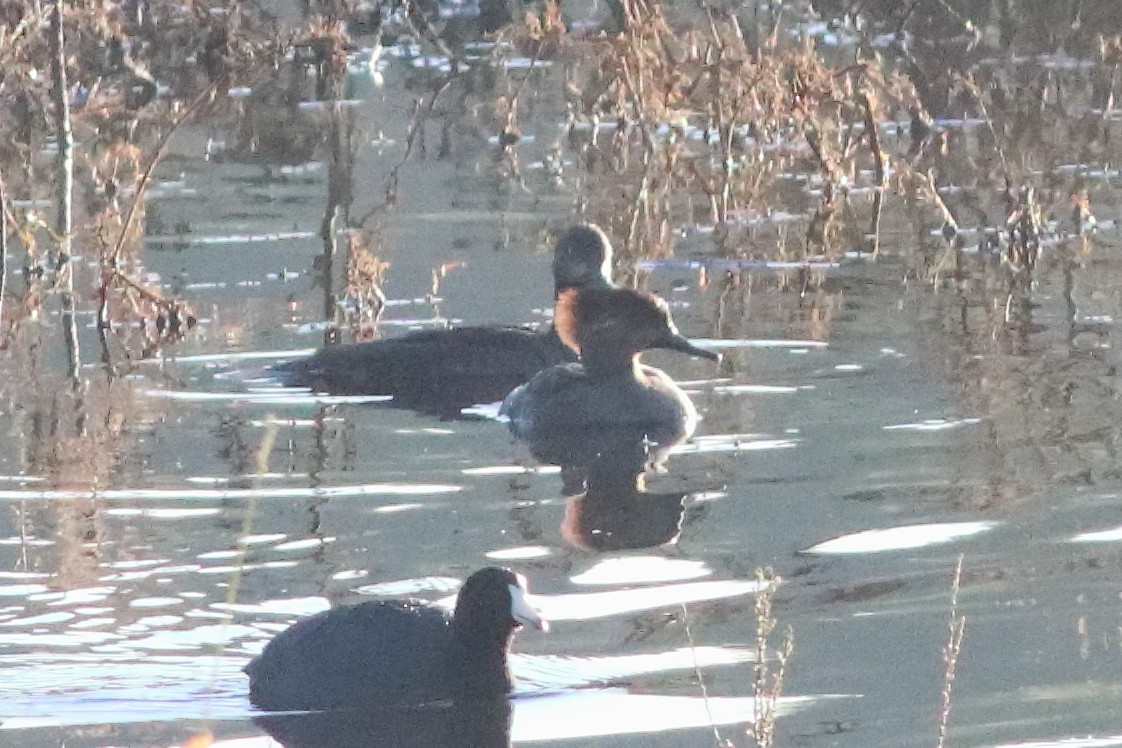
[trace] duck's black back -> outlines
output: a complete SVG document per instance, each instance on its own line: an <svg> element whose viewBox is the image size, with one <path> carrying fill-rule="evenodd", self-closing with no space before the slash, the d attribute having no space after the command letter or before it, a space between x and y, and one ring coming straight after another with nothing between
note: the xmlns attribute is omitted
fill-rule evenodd
<svg viewBox="0 0 1122 748"><path fill-rule="evenodd" d="M341 709L390 704L421 704L448 697L454 689L446 655L451 637L450 619L443 610L417 601L380 601L333 609L301 621L277 636L245 670L250 678L250 698L259 709L278 711Z"/></svg>
<svg viewBox="0 0 1122 748"><path fill-rule="evenodd" d="M391 395L393 405L447 417L456 417L463 407L502 400L510 391L544 368L577 359L575 354L563 345L553 332L541 333L515 327L461 327L421 331L386 340L324 348L309 358L279 365L273 369L287 386L303 386L336 395Z"/></svg>

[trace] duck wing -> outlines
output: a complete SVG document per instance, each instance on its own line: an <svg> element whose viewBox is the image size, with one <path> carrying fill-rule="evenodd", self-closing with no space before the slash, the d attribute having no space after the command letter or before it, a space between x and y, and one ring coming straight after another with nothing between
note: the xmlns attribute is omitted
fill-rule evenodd
<svg viewBox="0 0 1122 748"><path fill-rule="evenodd" d="M575 415L569 409L585 410L588 385L588 374L581 363L568 363L549 367L537 373L526 383L511 391L504 400L499 414L510 418L510 429L518 438L529 438L539 421L550 422L569 419Z"/></svg>

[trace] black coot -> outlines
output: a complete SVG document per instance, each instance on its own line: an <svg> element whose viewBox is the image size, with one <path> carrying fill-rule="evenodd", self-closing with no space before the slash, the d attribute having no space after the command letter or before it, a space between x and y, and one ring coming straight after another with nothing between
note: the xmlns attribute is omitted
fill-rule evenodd
<svg viewBox="0 0 1122 748"><path fill-rule="evenodd" d="M539 371L553 365L577 360L576 354L560 341L551 328L543 333L510 326L469 326L414 332L397 338L325 348L308 358L279 364L271 369L285 386L301 386L335 395L391 395L392 405L452 419L466 406L499 401ZM597 226L586 224L569 228L556 243L552 268L556 295L569 288L610 287L612 247L606 235Z"/></svg>
<svg viewBox="0 0 1122 748"><path fill-rule="evenodd" d="M547 624L527 601L525 579L506 569L490 567L476 572L463 584L452 617L442 608L416 600L371 602L333 609L304 620L276 636L247 667L251 699L258 708L273 711L318 710L419 704L448 699L459 701L492 698L508 693L512 687L506 658L514 631L522 624L545 631Z"/></svg>

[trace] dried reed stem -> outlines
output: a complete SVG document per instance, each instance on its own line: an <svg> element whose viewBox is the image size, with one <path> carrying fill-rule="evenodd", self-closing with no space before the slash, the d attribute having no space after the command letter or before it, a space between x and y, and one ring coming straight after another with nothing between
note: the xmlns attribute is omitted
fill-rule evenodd
<svg viewBox="0 0 1122 748"><path fill-rule="evenodd" d="M710 708L708 691L701 668L696 655L696 646L692 634L687 606L683 602L681 606L683 623L693 662L694 672L700 688L707 715L714 735L716 746L723 746L727 744L724 740L714 719Z"/></svg>
<svg viewBox="0 0 1122 748"><path fill-rule="evenodd" d="M424 123L432 113L440 95L449 88L453 79L449 77L434 91L427 105L423 105L423 99L419 98L414 101L414 107L406 138L406 147L401 159L392 169L386 183L385 198L385 206L396 205L398 198L398 189L400 178L400 171L408 161L411 156ZM374 211L370 211L359 224L364 224Z"/></svg>
<svg viewBox="0 0 1122 748"><path fill-rule="evenodd" d="M770 748L774 743L775 721L787 665L794 648L793 632L789 627L786 632L782 644L776 652L777 666L773 669L768 663L768 643L777 623L772 611L773 595L783 580L769 569L757 570L757 580L766 586L757 594L755 606L756 620L756 652L754 708L752 735L758 748Z"/></svg>
<svg viewBox="0 0 1122 748"><path fill-rule="evenodd" d="M71 260L73 172L73 138L69 104L62 0L56 0L51 17L50 30L50 44L58 153L56 162L57 170L55 231L58 243L56 270L61 288L62 321L68 359L69 376L76 386L80 370L80 354L75 311L73 268Z"/></svg>
<svg viewBox="0 0 1122 748"><path fill-rule="evenodd" d="M951 707L952 687L965 629L966 618L957 612L957 596L960 588L963 556L960 555L957 564L952 584L951 607L948 642L943 646L943 657L945 665L939 715L938 748L945 748L947 739L948 726Z"/></svg>
<svg viewBox="0 0 1122 748"><path fill-rule="evenodd" d="M3 306L6 295L7 275L8 227L7 200L3 177L0 173L0 330L3 330Z"/></svg>
<svg viewBox="0 0 1122 748"><path fill-rule="evenodd" d="M874 173L876 184L870 230L872 237L872 248L873 254L879 253L880 241L880 227L887 176L884 159L884 154L881 148L878 130L874 115L874 102L870 97L874 94L863 92L858 96L865 115L865 133L874 162Z"/></svg>
<svg viewBox="0 0 1122 748"><path fill-rule="evenodd" d="M127 213L117 239L109 255L103 262L115 269L129 231L135 218L138 206L142 203L143 195L151 181L154 170L160 161L172 137L179 129L195 112L199 107L213 99L217 92L217 84L213 84L190 103L180 114L161 138L139 178L135 189L133 201Z"/></svg>

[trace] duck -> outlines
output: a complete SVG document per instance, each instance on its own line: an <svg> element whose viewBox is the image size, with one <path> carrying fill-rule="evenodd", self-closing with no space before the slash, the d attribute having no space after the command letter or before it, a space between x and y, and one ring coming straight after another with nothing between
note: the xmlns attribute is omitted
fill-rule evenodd
<svg viewBox="0 0 1122 748"><path fill-rule="evenodd" d="M508 395L500 408L516 438L530 442L536 457L551 449L548 445L587 441L591 431L630 430L660 444L675 442L691 435L697 420L696 410L688 397L663 370L641 364L640 354L647 349L664 348L711 360L720 360L719 354L696 347L677 331L665 301L650 294L619 288L565 289L556 300L554 328L560 339L580 355L580 362L558 364L539 372Z"/></svg>
<svg viewBox="0 0 1122 748"><path fill-rule="evenodd" d="M501 401L509 392L544 368L578 359L576 353L562 343L551 326L542 332L514 326L466 326L443 329L417 331L391 339L323 348L308 358L276 365L270 370L284 386L306 387L332 395L391 395L390 405L448 419L461 417L464 407ZM611 288L612 246L606 234L595 224L580 224L567 229L556 244L552 266L556 297L568 290L578 288Z"/></svg>
<svg viewBox="0 0 1122 748"><path fill-rule="evenodd" d="M401 705L415 706L450 700L454 703L502 698L513 689L507 659L514 632L524 626L546 632L548 624L527 600L528 586L525 578L504 567L485 567L471 575L460 590L452 616L445 608L415 599L370 602L333 608L301 621L277 635L245 669L250 681L250 699L257 708L268 711L308 711L370 709Z"/></svg>

